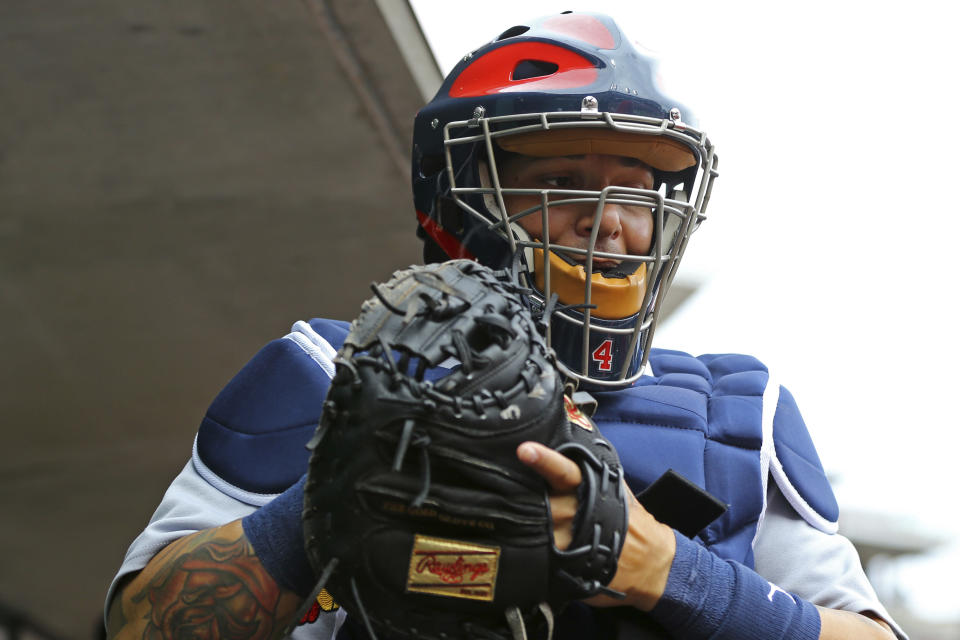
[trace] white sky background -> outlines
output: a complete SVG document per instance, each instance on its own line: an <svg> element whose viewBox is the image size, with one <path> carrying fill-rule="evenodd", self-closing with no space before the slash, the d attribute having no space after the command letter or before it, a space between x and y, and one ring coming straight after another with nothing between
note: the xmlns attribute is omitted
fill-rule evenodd
<svg viewBox="0 0 960 640"><path fill-rule="evenodd" d="M748 352L765 361L797 398L844 508L901 516L904 526L960 538L960 501L954 468L960 464L960 421L954 400L960 395L957 281L960 223L956 199L959 102L956 77L960 53L952 4L923 0L912 3L811 1L801 3L688 1L669 3L642 0L571 2L489 0L481 4L410 0L445 74L461 56L525 19L573 8L613 14L627 35L660 58L665 91L696 111L700 124L718 147L720 173L705 222L691 243L678 277L703 283L699 293L659 330L656 345L694 352ZM960 546L934 559L938 571L925 571L922 563L904 567L899 578L913 605L926 615L960 620L960 598L955 587L932 589L931 575L960 573Z"/></svg>

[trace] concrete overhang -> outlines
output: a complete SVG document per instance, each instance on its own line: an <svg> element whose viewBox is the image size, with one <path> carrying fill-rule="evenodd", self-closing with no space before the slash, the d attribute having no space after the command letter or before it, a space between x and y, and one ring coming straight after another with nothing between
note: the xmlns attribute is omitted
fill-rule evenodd
<svg viewBox="0 0 960 640"><path fill-rule="evenodd" d="M0 599L69 638L89 638L99 619L103 595L127 545L146 523L170 480L188 460L197 424L212 397L264 342L285 334L295 320L318 316L351 319L369 293L368 284L419 258L407 167L413 115L440 83L440 74L406 0L214 0L158 3L141 0L42 1L5 3L0 11L0 410L4 439L0 461L0 548L5 549L0 578Z"/></svg>

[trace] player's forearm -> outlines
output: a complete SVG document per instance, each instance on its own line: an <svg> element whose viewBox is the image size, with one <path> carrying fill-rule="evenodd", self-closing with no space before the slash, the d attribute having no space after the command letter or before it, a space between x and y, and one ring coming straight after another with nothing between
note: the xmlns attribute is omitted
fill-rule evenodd
<svg viewBox="0 0 960 640"><path fill-rule="evenodd" d="M147 566L118 592L111 606L108 622L108 637L118 639L152 637L168 638L203 637L236 638L279 638L294 615L301 598L279 586L261 564L245 535L239 520L218 528L201 531L172 543L151 560Z"/></svg>
<svg viewBox="0 0 960 640"><path fill-rule="evenodd" d="M619 571L612 585L628 593L628 603L648 612L664 592L667 580L666 574L654 572L650 566L658 564L652 561L646 566L638 566L631 558L644 557L628 545L638 546L641 536L634 534L626 543L620 567L623 574ZM886 623L878 618L847 611L829 609L817 606L820 619L819 640L894 640L895 636ZM656 585L656 589L653 593L648 589L644 591L632 590L629 586L632 575L640 575L641 571L647 571L647 580L637 584ZM606 599L596 598L589 602L595 606L624 603L607 602ZM664 544L660 544L661 556L666 552L673 558L673 549L664 550ZM656 553L646 553L647 560L658 557ZM654 541L649 535L655 530L651 527L647 527L647 537ZM666 561L666 571L670 570L670 562ZM619 578L623 580L621 584L616 584ZM776 595L771 590L770 595ZM658 581L662 576L663 582Z"/></svg>
<svg viewBox="0 0 960 640"><path fill-rule="evenodd" d="M867 616L848 611L835 610L818 607L821 623L820 640L892 640L896 637L884 621L877 619L872 619Z"/></svg>

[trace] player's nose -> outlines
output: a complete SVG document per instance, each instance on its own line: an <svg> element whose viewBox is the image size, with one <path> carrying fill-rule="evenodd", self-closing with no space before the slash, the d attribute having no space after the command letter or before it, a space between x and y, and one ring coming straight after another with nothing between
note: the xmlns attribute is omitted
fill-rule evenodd
<svg viewBox="0 0 960 640"><path fill-rule="evenodd" d="M580 236L589 237L597 226L597 240L616 240L620 238L623 232L623 212L620 205L607 202L601 207L597 206L585 208L577 222L577 231Z"/></svg>

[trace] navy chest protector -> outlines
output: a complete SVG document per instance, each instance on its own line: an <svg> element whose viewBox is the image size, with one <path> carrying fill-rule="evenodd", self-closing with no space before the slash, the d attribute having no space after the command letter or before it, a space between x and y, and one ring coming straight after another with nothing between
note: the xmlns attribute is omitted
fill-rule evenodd
<svg viewBox="0 0 960 640"><path fill-rule="evenodd" d="M754 358L742 355L709 355L696 358L682 352L653 349L648 374L628 389L593 393L599 405L593 419L618 450L632 491L641 492L670 468L728 505L726 512L699 533L698 538L719 556L753 566L752 544L764 509L768 478L772 478L796 512L815 528L833 534L837 528L838 506L794 398L771 378L765 366ZM289 335L268 344L233 378L212 403L198 431L192 460L198 472L225 493L257 507L266 503L305 473L308 456L304 446L314 432L333 370L332 359L347 334L348 323L326 320L296 323Z"/></svg>

